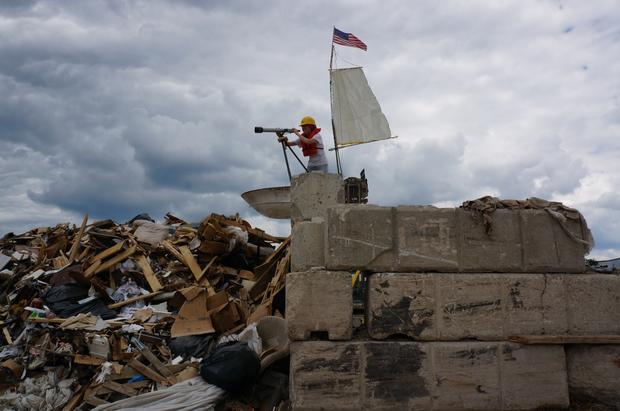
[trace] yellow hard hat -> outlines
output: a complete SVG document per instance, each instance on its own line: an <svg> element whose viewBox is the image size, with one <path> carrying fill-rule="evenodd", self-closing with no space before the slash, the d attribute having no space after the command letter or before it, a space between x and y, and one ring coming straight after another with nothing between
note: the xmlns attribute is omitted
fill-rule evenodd
<svg viewBox="0 0 620 411"><path fill-rule="evenodd" d="M304 116L306 117L303 117L300 123L300 126L308 125L312 125L316 126L316 123L313 117L309 116Z"/></svg>

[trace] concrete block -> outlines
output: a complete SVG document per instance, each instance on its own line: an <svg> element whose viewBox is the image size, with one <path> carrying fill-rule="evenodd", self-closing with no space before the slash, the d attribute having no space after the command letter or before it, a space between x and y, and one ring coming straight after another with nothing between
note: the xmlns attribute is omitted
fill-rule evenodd
<svg viewBox="0 0 620 411"><path fill-rule="evenodd" d="M436 274L379 273L369 276L367 287L367 322L369 334L372 338L381 339L402 335L422 340L432 340L436 338L437 334L436 312L437 308L436 297Z"/></svg>
<svg viewBox="0 0 620 411"><path fill-rule="evenodd" d="M587 236L584 230L588 228L583 226L581 222L575 220L567 219L564 223L565 230L558 222L553 226L558 256L558 272L570 272L581 273L585 271L585 257L587 250L585 245L577 242L570 238L565 229L572 233L577 239L585 240Z"/></svg>
<svg viewBox="0 0 620 411"><path fill-rule="evenodd" d="M562 346L529 346L498 342L339 342L313 342L296 342L291 345L291 397L293 410L347 410L352 409L385 410L469 410L534 409L540 407L567 407L569 402L564 350Z"/></svg>
<svg viewBox="0 0 620 411"><path fill-rule="evenodd" d="M320 217L326 220L328 207L339 204L344 204L344 184L341 176L337 174L324 173L320 172L312 172L310 173L303 173L293 177L291 184L291 220L294 224L299 221L310 220L315 217Z"/></svg>
<svg viewBox="0 0 620 411"><path fill-rule="evenodd" d="M569 333L576 335L592 335L601 334L620 335L620 276L613 274L584 274L582 275L570 275L564 276L567 292L566 301L569 320Z"/></svg>
<svg viewBox="0 0 620 411"><path fill-rule="evenodd" d="M329 208L327 220L327 238L326 265L327 269L340 270L364 269L375 271L390 271L394 266L394 208L368 205L357 205L349 204Z"/></svg>
<svg viewBox="0 0 620 411"><path fill-rule="evenodd" d="M369 343L361 344L361 360L365 367L362 371L362 386L361 401L364 405L364 409L374 410L431 409L433 399L429 384L433 377L432 365L428 347L413 343L390 342L392 343Z"/></svg>
<svg viewBox="0 0 620 411"><path fill-rule="evenodd" d="M477 214L461 209L457 209L456 213L458 217L460 237L460 258L459 265L460 271L469 272L522 272L522 246L519 216L518 211L506 210L496 210L493 214L492 231L487 235L482 219Z"/></svg>
<svg viewBox="0 0 620 411"><path fill-rule="evenodd" d="M352 328L352 295L351 274L347 272L312 271L288 273L286 279L286 317L288 325L289 339L294 340L306 340L310 338L311 332L327 332L329 340L351 340Z"/></svg>
<svg viewBox="0 0 620 411"><path fill-rule="evenodd" d="M558 221L545 211L539 210L520 210L523 241L523 270L527 272L584 272L585 268L584 256L586 251L583 245L572 240L564 230ZM566 226L570 231L575 233L578 238L582 238L581 224L577 222L566 221Z"/></svg>
<svg viewBox="0 0 620 411"><path fill-rule="evenodd" d="M585 236L581 222L567 219L562 225L545 210L496 210L493 214L492 231L487 235L482 219L476 215L462 209L443 209L427 206L417 206L383 207L351 204L330 207L327 212L327 238L326 265L328 269L346 270L363 269L370 271L420 272L569 273L584 273L585 247L566 233L571 232L578 240Z"/></svg>
<svg viewBox="0 0 620 411"><path fill-rule="evenodd" d="M302 411L323 411L327 410L340 411L356 411L362 409L361 382L362 367L360 351L362 344L345 342L339 343L312 341L314 342L295 342L291 344L290 349L291 354L290 361L291 370L289 392L293 410Z"/></svg>
<svg viewBox="0 0 620 411"><path fill-rule="evenodd" d="M507 337L517 335L559 335L568 333L568 318L566 309L567 303L565 280L568 276L563 274L511 274L505 277L503 292L505 320L503 324L503 335Z"/></svg>
<svg viewBox="0 0 620 411"><path fill-rule="evenodd" d="M403 335L423 341L472 339L485 340L503 340L513 335L566 334L568 329L564 278L569 276L540 274L457 274L377 273L370 276L368 284L367 319L369 335L376 339L384 339L392 336Z"/></svg>
<svg viewBox="0 0 620 411"><path fill-rule="evenodd" d="M568 345L565 347L567 360L569 391L572 398L596 402L611 407L618 407L620 403L620 345Z"/></svg>
<svg viewBox="0 0 620 411"><path fill-rule="evenodd" d="M456 212L454 208L438 208L430 206L401 206L396 208L397 262L399 269L405 269L409 268L420 271L434 271L447 272L458 271L458 244Z"/></svg>
<svg viewBox="0 0 620 411"><path fill-rule="evenodd" d="M525 346L516 344L502 343L498 350L501 379L501 397L503 410L531 410L545 408L563 408L569 406L569 396L567 380L566 358L563 346L545 346L541 345Z"/></svg>
<svg viewBox="0 0 620 411"><path fill-rule="evenodd" d="M565 306L565 288L561 277L543 274L462 274L460 275L443 275L436 277L438 302L438 338L448 340L457 340L467 338L473 338L483 340L503 340L510 336L517 335L564 334L567 329L567 320Z"/></svg>
<svg viewBox="0 0 620 411"><path fill-rule="evenodd" d="M301 221L294 225L292 230L291 247L291 271L304 271L314 267L325 267L325 223L322 218L318 217L310 221Z"/></svg>

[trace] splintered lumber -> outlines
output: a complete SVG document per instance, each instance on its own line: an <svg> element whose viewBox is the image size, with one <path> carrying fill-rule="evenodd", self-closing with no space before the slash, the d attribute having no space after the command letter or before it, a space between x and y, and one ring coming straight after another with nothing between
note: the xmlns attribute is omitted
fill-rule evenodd
<svg viewBox="0 0 620 411"><path fill-rule="evenodd" d="M141 254L135 260L138 265L141 269L152 291L156 292L163 288L161 284L155 275L146 257Z"/></svg>
<svg viewBox="0 0 620 411"><path fill-rule="evenodd" d="M91 267L83 274L87 279L93 275L103 271L114 266L119 263L125 260L132 255L138 248L134 245L122 253L109 260L102 264L97 268L91 271Z"/></svg>
<svg viewBox="0 0 620 411"><path fill-rule="evenodd" d="M100 261L106 258L115 254L121 250L124 245L126 241L124 240L122 241L121 241L115 245L99 253L93 257L91 259L92 263L95 263L96 261Z"/></svg>
<svg viewBox="0 0 620 411"><path fill-rule="evenodd" d="M74 361L76 364L89 365L99 365L106 361L105 360L105 359L99 357L95 357L86 355L79 354L75 354Z"/></svg>
<svg viewBox="0 0 620 411"><path fill-rule="evenodd" d="M77 235L74 240L73 244L71 248L69 258L69 262L73 262L75 259L79 250L80 245L82 236L83 236L88 219L88 214L85 214L81 226Z"/></svg>
<svg viewBox="0 0 620 411"><path fill-rule="evenodd" d="M176 379L173 373L156 357L148 347L144 346L140 351L142 355L162 376L167 378L169 383L172 385L176 383Z"/></svg>
<svg viewBox="0 0 620 411"><path fill-rule="evenodd" d="M79 386L78 386L76 390L77 391L73 396L65 405L62 409L61 411L73 411L82 401L84 394L85 389Z"/></svg>
<svg viewBox="0 0 620 411"><path fill-rule="evenodd" d="M9 346L13 344L13 340L7 328L5 327L3 327L2 330L4 336Z"/></svg>
<svg viewBox="0 0 620 411"><path fill-rule="evenodd" d="M182 261L192 272L196 280L199 281L202 275L202 271L199 266L192 254L190 250L187 246L183 246L179 248L180 252L183 257Z"/></svg>
<svg viewBox="0 0 620 411"><path fill-rule="evenodd" d="M150 294L141 295L129 298L126 300L122 301L112 304L108 305L109 310L110 309L114 309L142 300L149 299L156 296L163 293L161 292L163 291L156 291L158 292L148 293Z"/></svg>
<svg viewBox="0 0 620 411"><path fill-rule="evenodd" d="M175 247L167 240L163 240L160 244L168 251L172 254L181 262L185 264L185 261L183 256L176 247Z"/></svg>
<svg viewBox="0 0 620 411"><path fill-rule="evenodd" d="M512 342L523 344L620 344L620 336L616 335L585 335L581 336L563 335L526 335L524 336L511 336L507 339Z"/></svg>
<svg viewBox="0 0 620 411"><path fill-rule="evenodd" d="M146 377L154 381L164 384L169 384L168 380L164 377L155 371L151 369L136 359L134 358L127 364L137 372Z"/></svg>
<svg viewBox="0 0 620 411"><path fill-rule="evenodd" d="M103 387L118 393L123 394L127 396L134 396L138 394L137 390L134 389L118 383L111 381L106 381L103 385Z"/></svg>

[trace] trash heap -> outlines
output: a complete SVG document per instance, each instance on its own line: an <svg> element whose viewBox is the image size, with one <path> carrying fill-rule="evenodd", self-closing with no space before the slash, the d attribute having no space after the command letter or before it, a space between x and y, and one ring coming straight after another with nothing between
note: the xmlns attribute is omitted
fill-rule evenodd
<svg viewBox="0 0 620 411"><path fill-rule="evenodd" d="M51 410L130 409L128 405L115 409L114 402L158 393L159 397L148 399L147 403L157 402L171 386L179 387L174 394L199 391L216 399L238 387L247 394L259 373L235 377L236 368L247 368L241 360L254 356L254 367L263 370L286 354L288 343L284 319L284 280L290 266L289 238L271 236L236 216L209 215L197 226L169 214L160 225L143 213L123 225L110 220L89 222L86 215L80 227L67 224L34 229L20 235L7 234L0 241L0 321L2 346L0 352L0 410ZM269 377L286 384L286 377L276 372ZM232 382L221 382L222 370ZM221 361L232 356L227 350L232 350L234 362ZM214 375L212 382L198 376ZM269 335L261 345L260 333ZM234 386L235 378L246 386Z"/></svg>

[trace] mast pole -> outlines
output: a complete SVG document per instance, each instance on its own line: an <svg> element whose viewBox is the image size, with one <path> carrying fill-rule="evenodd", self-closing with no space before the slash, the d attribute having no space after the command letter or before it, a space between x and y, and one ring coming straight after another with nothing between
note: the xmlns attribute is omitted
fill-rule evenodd
<svg viewBox="0 0 620 411"><path fill-rule="evenodd" d="M331 122L334 141L334 145L336 161L337 170L338 174L342 176L342 171L339 153L336 133L334 120L332 116ZM332 38L332 44L331 51L329 73L330 71L330 102L333 106L333 91L332 76L331 72L332 72L334 52L335 52L335 47Z"/></svg>

